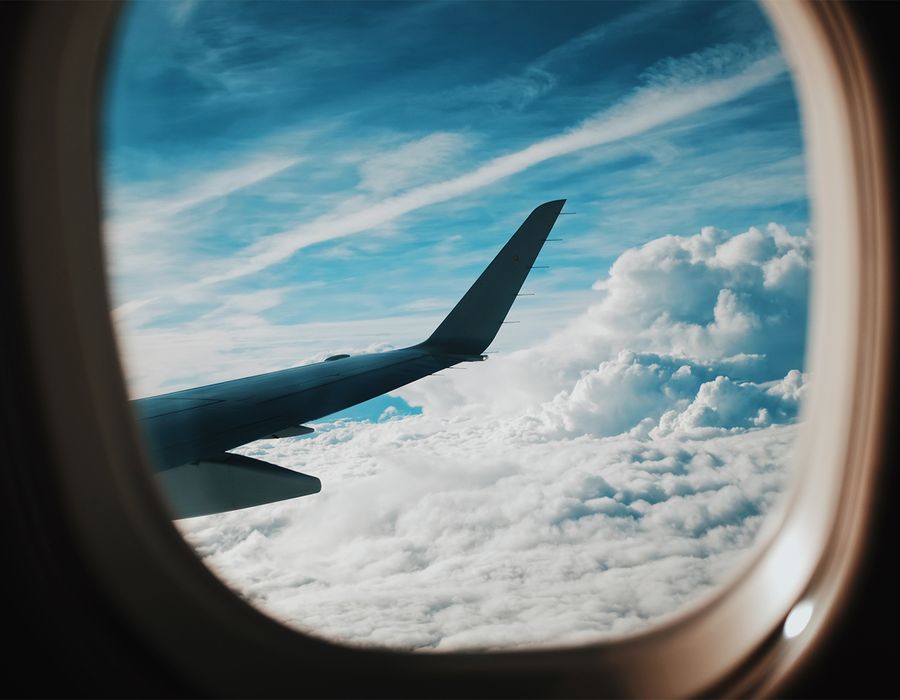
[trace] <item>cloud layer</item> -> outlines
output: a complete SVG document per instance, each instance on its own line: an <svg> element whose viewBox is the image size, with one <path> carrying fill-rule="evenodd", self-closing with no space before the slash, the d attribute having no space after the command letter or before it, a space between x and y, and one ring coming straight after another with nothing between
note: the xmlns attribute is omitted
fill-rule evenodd
<svg viewBox="0 0 900 700"><path fill-rule="evenodd" d="M397 393L424 410L421 415L399 416L389 408L378 422L339 421L322 425L311 439L257 442L242 449L243 453L321 477L324 491L316 497L180 522L180 527L211 567L243 595L276 618L312 634L347 643L422 650L493 649L575 643L637 630L695 600L735 573L784 484L806 382L803 363L810 240L776 225L735 234L709 227L692 236L666 236L624 252L595 286L597 300L579 318L537 346L427 378Z"/></svg>
<svg viewBox="0 0 900 700"><path fill-rule="evenodd" d="M344 425L298 447L258 445L244 452L322 476L326 488L315 499L183 522L189 540L223 578L273 617L307 632L346 643L386 645L406 649L506 648L575 642L636 630L705 593L735 570L783 485L784 465L795 435L795 425L700 441L669 437L652 440L630 437L545 440L522 432L517 424L429 424L428 417L409 417L374 425Z"/></svg>

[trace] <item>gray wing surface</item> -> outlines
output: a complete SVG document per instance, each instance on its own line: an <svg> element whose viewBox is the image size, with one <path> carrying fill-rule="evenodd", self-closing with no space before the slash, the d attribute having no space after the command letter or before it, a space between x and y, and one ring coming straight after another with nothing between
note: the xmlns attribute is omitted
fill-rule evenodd
<svg viewBox="0 0 900 700"><path fill-rule="evenodd" d="M484 359L482 354L495 337L566 200L559 200L543 204L535 209L426 342L389 352L337 357L322 362L132 401L161 483L178 518L231 510L318 492L321 486L317 478L226 451L264 437L298 435L312 430L302 425L375 397L456 364Z"/></svg>

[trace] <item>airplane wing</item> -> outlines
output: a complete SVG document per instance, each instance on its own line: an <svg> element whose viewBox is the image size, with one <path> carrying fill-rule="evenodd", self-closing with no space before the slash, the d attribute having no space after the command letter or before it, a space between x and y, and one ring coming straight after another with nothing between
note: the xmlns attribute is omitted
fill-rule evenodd
<svg viewBox="0 0 900 700"><path fill-rule="evenodd" d="M259 439L299 435L313 431L303 424L365 401L461 362L484 360L483 352L494 339L566 200L556 200L537 206L430 337L418 345L383 353L334 356L318 363L132 401L162 486L177 518L216 513L316 493L322 486L317 478L248 457L227 453L231 449Z"/></svg>

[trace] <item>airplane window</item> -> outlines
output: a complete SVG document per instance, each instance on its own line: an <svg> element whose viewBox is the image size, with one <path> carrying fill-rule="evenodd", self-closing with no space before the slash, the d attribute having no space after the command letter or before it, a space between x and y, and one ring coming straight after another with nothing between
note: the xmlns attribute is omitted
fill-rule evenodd
<svg viewBox="0 0 900 700"><path fill-rule="evenodd" d="M778 514L810 380L805 361L813 244L801 124L792 78L768 21L757 5L744 2L209 3L184 1L127 5L115 37L104 99L104 226L115 323L134 410L176 525L204 562L250 603L293 628L340 643L415 651L500 650L575 644L639 632L701 602L740 572Z"/></svg>

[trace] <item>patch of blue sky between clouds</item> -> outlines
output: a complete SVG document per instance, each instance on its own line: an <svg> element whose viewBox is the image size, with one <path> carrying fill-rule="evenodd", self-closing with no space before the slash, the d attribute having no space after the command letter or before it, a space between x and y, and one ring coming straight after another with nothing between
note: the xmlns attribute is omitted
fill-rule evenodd
<svg viewBox="0 0 900 700"><path fill-rule="evenodd" d="M291 438L289 440L309 440L341 428L346 422L357 423L378 423L408 416L422 415L422 408L418 406L412 406L403 399L397 396L383 395L318 419L308 427L314 427L314 432Z"/></svg>
<svg viewBox="0 0 900 700"><path fill-rule="evenodd" d="M321 429L319 424L328 424L343 420L377 422L401 416L418 415L422 413L421 407L412 406L400 397L386 395L371 399L349 408L324 417L317 422L317 429Z"/></svg>

